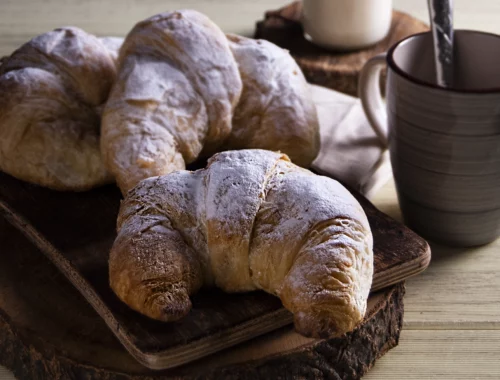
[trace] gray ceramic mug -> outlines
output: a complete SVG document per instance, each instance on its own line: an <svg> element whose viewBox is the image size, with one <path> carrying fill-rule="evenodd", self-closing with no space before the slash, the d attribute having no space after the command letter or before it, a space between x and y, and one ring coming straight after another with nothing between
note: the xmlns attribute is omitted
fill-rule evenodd
<svg viewBox="0 0 500 380"><path fill-rule="evenodd" d="M500 236L500 36L480 32L457 30L455 34L455 79L452 89L444 89L436 85L431 33L424 33L412 36L396 44L387 53L374 57L365 65L360 76L359 93L368 119L379 136L389 146L399 202L406 223L417 232L428 239L456 246L472 246L486 244ZM382 99L379 83L381 70L387 65L386 102Z"/></svg>

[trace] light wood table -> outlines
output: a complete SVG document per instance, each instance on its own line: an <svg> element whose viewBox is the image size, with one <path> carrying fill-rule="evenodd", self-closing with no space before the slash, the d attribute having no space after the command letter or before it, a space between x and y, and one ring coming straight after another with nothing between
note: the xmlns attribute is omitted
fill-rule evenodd
<svg viewBox="0 0 500 380"><path fill-rule="evenodd" d="M382 379L451 379L500 379L500 240L487 246L475 249L454 249L433 245L433 262L425 273L408 281L405 302L405 320L400 345L381 359L365 378L369 380ZM33 36L59 26L75 25L98 35L125 35L137 20L168 9L189 8L197 9L205 13L228 32L251 34L256 20L261 18L265 10L280 7L288 2L283 0L106 0L0 0L0 55L5 55ZM477 29L500 33L500 0L455 0L456 27L464 29ZM392 181L379 191L374 201L381 210L398 219L400 214ZM394 6L424 20L427 18L426 0L394 0ZM13 375L0 367L0 380L11 380Z"/></svg>

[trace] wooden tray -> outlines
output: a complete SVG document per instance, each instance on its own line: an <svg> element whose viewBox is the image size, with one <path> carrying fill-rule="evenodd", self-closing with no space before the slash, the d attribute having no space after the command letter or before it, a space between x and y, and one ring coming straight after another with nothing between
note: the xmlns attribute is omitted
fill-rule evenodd
<svg viewBox="0 0 500 380"><path fill-rule="evenodd" d="M152 369L164 369L181 365L290 324L292 320L291 314L282 307L278 298L259 292L237 295L228 295L216 290L202 292L193 298L193 310L187 318L175 323L163 323L151 320L136 313L120 302L108 286L108 253L115 236L115 223L121 196L114 185L83 193L61 193L31 185L0 173L0 212L45 254L79 291L99 314L123 345L137 361ZM360 195L354 194L362 205L369 218L375 241L375 273L372 291L374 291L398 282L425 269L430 262L430 250L427 242L408 229L379 211Z"/></svg>
<svg viewBox="0 0 500 380"><path fill-rule="evenodd" d="M374 45L365 49L348 52L343 52L328 50L317 46L305 38L300 19L302 11L302 1L296 1L280 9L267 12L263 21L257 22L254 38L266 39L288 50L300 66L308 82L324 86L357 97L357 89L359 72L368 59L378 54L385 52L395 43L411 35L429 30L428 26L421 21L405 13L397 11L393 12L391 28L386 38Z"/></svg>

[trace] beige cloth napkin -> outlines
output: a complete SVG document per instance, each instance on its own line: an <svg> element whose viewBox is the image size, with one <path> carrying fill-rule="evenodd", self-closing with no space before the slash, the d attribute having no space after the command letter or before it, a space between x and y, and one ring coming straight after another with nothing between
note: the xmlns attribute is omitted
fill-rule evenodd
<svg viewBox="0 0 500 380"><path fill-rule="evenodd" d="M311 167L319 172L331 175L363 194L369 199L392 177L389 154L372 129L365 115L359 99L319 86L311 85L314 101L316 105L320 122L321 148L318 156Z"/></svg>

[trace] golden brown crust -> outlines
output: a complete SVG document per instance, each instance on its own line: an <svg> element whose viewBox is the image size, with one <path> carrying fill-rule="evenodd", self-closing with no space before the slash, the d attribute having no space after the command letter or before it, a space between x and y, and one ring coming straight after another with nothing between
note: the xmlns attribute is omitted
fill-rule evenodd
<svg viewBox="0 0 500 380"><path fill-rule="evenodd" d="M58 190L84 190L113 181L102 162L99 149L100 127L99 107L105 102L116 74L116 68L109 50L95 37L77 28L68 27L54 30L34 38L1 62L0 70L0 169L20 179Z"/></svg>
<svg viewBox="0 0 500 380"><path fill-rule="evenodd" d="M289 154L296 163L308 167L317 155L319 148L319 129L316 111L304 76L291 56L283 50L270 43L233 36L226 37L218 27L205 16L195 11L182 10L157 15L137 24L129 34L120 50L119 75L106 106L103 119L102 152L107 167L115 176L119 186L124 194L142 179L157 175L162 175L181 169L201 156L208 157L220 150L251 148L279 150Z"/></svg>
<svg viewBox="0 0 500 380"><path fill-rule="evenodd" d="M164 190L153 180L136 190L131 190L127 203L122 209L118 222L120 232L113 246L110 256L110 284L115 292L127 305L151 318L166 321L178 320L187 314L191 308L189 296L198 291L204 281L199 260L196 253L186 244L178 231L173 228L167 213L156 201L156 197L161 197Z"/></svg>
<svg viewBox="0 0 500 380"><path fill-rule="evenodd" d="M142 179L157 175L163 175L185 167L185 163L193 162L206 144L213 150L230 134L233 109L239 99L242 86L237 67L224 34L205 16L197 12L188 10L161 14L138 23L128 35L120 51L120 73L104 111L101 142L104 161L109 169L115 175L118 184L124 194Z"/></svg>
<svg viewBox="0 0 500 380"><path fill-rule="evenodd" d="M319 133L319 124L315 107L309 87L298 65L287 51L265 40L256 40L234 35L227 35L230 42L230 47L237 62L243 82L243 93L234 114L232 132L224 144L225 150L259 148L280 151L288 155L296 165L308 168L319 153L320 144Z"/></svg>
<svg viewBox="0 0 500 380"><path fill-rule="evenodd" d="M155 319L170 321L182 318L191 308L189 297L201 287L216 285L229 293L260 289L280 297L283 303L294 315L296 329L304 335L317 337L336 336L352 330L363 319L373 274L372 236L366 216L359 204L344 187L332 179L316 175L291 163L285 155L263 150L240 150L216 154L205 169L194 172L182 171L141 181L127 196L121 206L118 224L118 235L110 255L110 284L119 298L136 310Z"/></svg>

